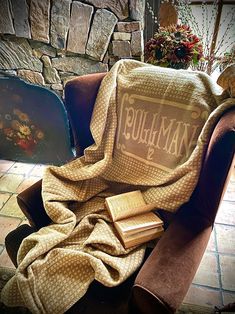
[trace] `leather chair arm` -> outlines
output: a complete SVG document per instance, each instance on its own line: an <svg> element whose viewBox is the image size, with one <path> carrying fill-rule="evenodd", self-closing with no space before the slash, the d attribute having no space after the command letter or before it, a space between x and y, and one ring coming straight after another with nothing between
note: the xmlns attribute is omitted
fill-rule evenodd
<svg viewBox="0 0 235 314"><path fill-rule="evenodd" d="M207 219L208 225L214 223L218 208L222 199L228 183L229 182L230 174L235 162L234 158L235 156L235 103L234 107L224 113L218 122L212 134L204 159L197 186L191 198L191 204L193 204L193 210L196 210Z"/></svg>
<svg viewBox="0 0 235 314"><path fill-rule="evenodd" d="M36 229L39 229L44 226L49 224L51 221L44 208L41 194L42 186L42 180L40 180L34 184L19 194L18 194L17 198L17 202L22 211L29 221L30 225Z"/></svg>
<svg viewBox="0 0 235 314"><path fill-rule="evenodd" d="M89 146L94 142L90 130L90 122L97 94L102 80L107 73L95 73L78 77L68 82L65 86L65 105L68 115L72 130L74 140L74 144L77 156L82 156L85 148Z"/></svg>
<svg viewBox="0 0 235 314"><path fill-rule="evenodd" d="M132 289L131 305L133 309L133 313L145 314L162 313L174 313L182 302L195 275L209 240L214 221L223 191L229 176L229 171L234 165L235 143L235 107L227 112L221 117L214 130L205 156L198 184L189 202L182 207L180 211L176 214L175 218L168 228L139 272Z"/></svg>

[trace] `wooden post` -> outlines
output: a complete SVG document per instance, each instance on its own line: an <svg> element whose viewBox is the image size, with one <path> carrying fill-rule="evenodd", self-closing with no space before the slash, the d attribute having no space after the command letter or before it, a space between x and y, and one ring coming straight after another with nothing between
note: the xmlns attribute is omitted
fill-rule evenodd
<svg viewBox="0 0 235 314"><path fill-rule="evenodd" d="M223 0L218 0L218 9L216 17L214 29L213 33L211 46L210 49L208 64L207 70L207 74L211 74L213 62L214 60L214 53L216 45L219 28L221 16L223 5Z"/></svg>

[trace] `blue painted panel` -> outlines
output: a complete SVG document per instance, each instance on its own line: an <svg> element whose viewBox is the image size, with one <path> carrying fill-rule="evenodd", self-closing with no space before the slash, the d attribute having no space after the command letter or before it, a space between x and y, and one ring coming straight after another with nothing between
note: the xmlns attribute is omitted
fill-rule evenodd
<svg viewBox="0 0 235 314"><path fill-rule="evenodd" d="M69 131L69 125L66 111L63 102L56 93L43 87L25 82L25 81L16 77L0 77L0 159L14 160L24 162L41 163L59 165L64 163L73 157L71 146Z"/></svg>

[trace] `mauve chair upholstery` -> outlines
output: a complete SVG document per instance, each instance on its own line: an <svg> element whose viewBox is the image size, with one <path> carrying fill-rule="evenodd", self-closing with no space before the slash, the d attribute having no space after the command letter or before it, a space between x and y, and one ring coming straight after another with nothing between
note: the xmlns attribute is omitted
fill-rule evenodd
<svg viewBox="0 0 235 314"><path fill-rule="evenodd" d="M107 288L96 282L92 283L85 296L74 305L68 312L86 314L98 313L113 314L156 314L173 313L178 309L186 294L197 270L209 240L216 214L229 177L229 172L234 165L235 143L235 107L222 114L212 133L210 141L205 154L198 183L188 203L184 204L174 215L163 211L161 213L168 227L153 250L147 250L144 262L140 269L125 282L117 287ZM77 154L81 154L85 148L93 142L89 127L90 120L98 89L105 74L101 73L79 77L66 84L65 92L66 107L69 115L75 141ZM50 219L44 209L41 194L41 180L19 194L17 198L19 206L29 220L32 227L24 227L28 229L22 232L22 226L11 232L6 238L6 247L9 255L16 266L16 253L22 239L30 233L50 223ZM14 238L18 237L18 242L14 244Z"/></svg>

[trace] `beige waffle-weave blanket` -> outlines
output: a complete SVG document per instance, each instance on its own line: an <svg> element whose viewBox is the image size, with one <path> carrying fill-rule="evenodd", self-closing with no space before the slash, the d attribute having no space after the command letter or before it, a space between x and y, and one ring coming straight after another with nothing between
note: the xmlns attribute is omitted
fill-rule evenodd
<svg viewBox="0 0 235 314"><path fill-rule="evenodd" d="M202 157L212 129L221 113L234 104L234 99L223 100L227 96L205 73L165 69L130 60L122 60L116 64L103 80L97 99L92 117L91 128L95 143L86 150L84 156L61 167L49 166L43 177L43 196L45 208L53 223L26 238L21 245L18 255L18 266L15 276L7 283L2 293L2 299L5 304L13 306L26 306L34 313L63 313L85 294L91 282L95 279L107 286L115 286L122 282L138 268L142 260L144 252L143 246L125 250L115 235L114 230L104 206L104 198L113 194L132 190L141 189L147 203L154 202L157 208L173 211L189 199L197 181Z"/></svg>

